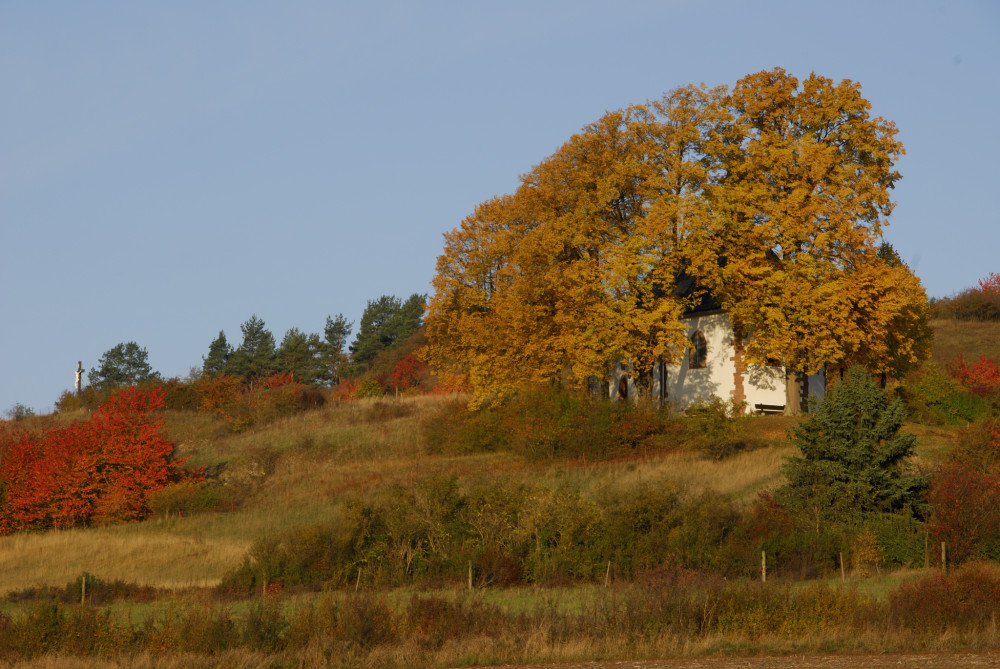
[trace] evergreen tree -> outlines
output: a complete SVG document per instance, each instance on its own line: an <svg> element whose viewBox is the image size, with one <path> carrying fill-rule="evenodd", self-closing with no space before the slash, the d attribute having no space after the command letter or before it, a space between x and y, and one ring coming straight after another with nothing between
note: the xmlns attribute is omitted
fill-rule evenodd
<svg viewBox="0 0 1000 669"><path fill-rule="evenodd" d="M371 362L380 352L392 347L412 335L421 326L426 296L414 293L404 302L396 297L383 295L376 300L370 300L362 316L357 337L350 347L353 362L363 370L369 366Z"/></svg>
<svg viewBox="0 0 1000 669"><path fill-rule="evenodd" d="M922 477L909 474L906 465L916 443L916 435L899 432L906 410L899 399L891 400L864 368L856 367L850 370L846 379L835 386L832 392L807 419L793 430L794 439L803 456L789 458L783 470L789 482L778 491L778 497L819 524L821 519L855 522L872 513L910 511L920 515L919 493L927 486Z"/></svg>
<svg viewBox="0 0 1000 669"><path fill-rule="evenodd" d="M102 390L143 383L159 377L158 373L153 371L148 362L148 353L146 349L140 347L135 342L119 343L119 344L105 352L100 359L98 368L88 371L88 378L90 385Z"/></svg>
<svg viewBox="0 0 1000 669"><path fill-rule="evenodd" d="M287 331L276 354L277 370L286 373L291 372L294 380L314 386L323 385L329 380L330 372L325 363L326 347L317 334L306 334L295 328Z"/></svg>
<svg viewBox="0 0 1000 669"><path fill-rule="evenodd" d="M233 352L226 338L224 331L220 331L218 337L211 343L208 355L203 358L203 374L208 377L215 376L225 371L228 362Z"/></svg>
<svg viewBox="0 0 1000 669"><path fill-rule="evenodd" d="M226 372L250 382L257 378L267 375L276 371L275 358L276 353L274 336L266 327L264 321L255 314L240 326L243 336L243 341L239 348L231 355L226 367Z"/></svg>
<svg viewBox="0 0 1000 669"><path fill-rule="evenodd" d="M342 314L338 314L335 318L327 317L324 330L327 361L327 367L330 372L330 379L335 384L339 383L340 378L344 371L348 361L345 351L347 341L353 327L353 322L349 322Z"/></svg>

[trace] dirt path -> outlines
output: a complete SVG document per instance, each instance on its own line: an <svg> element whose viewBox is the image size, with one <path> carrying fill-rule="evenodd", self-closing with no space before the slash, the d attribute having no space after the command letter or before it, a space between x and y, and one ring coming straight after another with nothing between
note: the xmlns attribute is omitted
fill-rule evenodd
<svg viewBox="0 0 1000 669"><path fill-rule="evenodd" d="M482 669L731 669L843 669L850 668L877 669L923 667L957 669L991 667L1000 667L1000 653L910 653L870 655L861 654L768 656L764 657L708 657L700 658L544 664L524 665L501 665Z"/></svg>

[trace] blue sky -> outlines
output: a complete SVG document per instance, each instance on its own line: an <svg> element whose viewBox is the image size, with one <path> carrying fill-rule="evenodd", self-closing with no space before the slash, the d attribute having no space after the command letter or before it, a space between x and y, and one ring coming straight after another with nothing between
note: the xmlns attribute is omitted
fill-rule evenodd
<svg viewBox="0 0 1000 669"><path fill-rule="evenodd" d="M747 73L779 66L802 78L811 73L858 81L877 115L895 121L908 154L897 164L903 175L887 236L935 297L957 293L1000 266L1000 209L993 200L1000 149L1000 4L990 0L787 2L672 1L338 2L19 2L0 0L0 413L19 402L44 413L71 384L78 359L88 368L118 342L135 341L148 350L151 365L165 376L183 376L200 363L220 329L238 344L241 323L257 313L279 341L289 327L321 333L326 316L342 313L357 323L369 298L427 292L443 237L482 201L517 188L517 178L606 111L654 98L688 82L730 86Z"/></svg>

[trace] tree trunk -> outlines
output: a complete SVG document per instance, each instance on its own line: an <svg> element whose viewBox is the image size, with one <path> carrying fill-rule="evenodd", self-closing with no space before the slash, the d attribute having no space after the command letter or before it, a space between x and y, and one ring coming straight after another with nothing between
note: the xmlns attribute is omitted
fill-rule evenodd
<svg viewBox="0 0 1000 669"><path fill-rule="evenodd" d="M785 377L786 395L785 410L784 415L795 416L800 415L800 410L802 398L801 395L802 382L801 384L802 375L800 372L794 371L786 368Z"/></svg>

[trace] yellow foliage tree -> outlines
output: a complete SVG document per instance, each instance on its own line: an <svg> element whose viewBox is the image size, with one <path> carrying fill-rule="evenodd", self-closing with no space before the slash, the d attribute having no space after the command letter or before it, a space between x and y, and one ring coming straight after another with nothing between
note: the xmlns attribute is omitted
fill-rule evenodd
<svg viewBox="0 0 1000 669"><path fill-rule="evenodd" d="M429 361L438 369L468 374L478 403L499 399L517 385L557 381L577 387L605 374L615 360L630 365L637 379L647 379L656 360L676 361L686 346L680 317L698 294L679 297L674 289L679 275L689 275L727 311L751 362L782 361L790 372L810 373L827 363L864 361L876 372L893 373L927 353L919 332L927 300L917 278L901 263L878 255L881 230L893 206L888 193L899 176L892 164L904 152L891 122L869 116L869 104L853 81L836 83L813 74L802 83L779 68L747 76L732 89L687 86L668 93L662 99L605 114L528 173L514 194L485 202L446 238L428 310Z"/></svg>

